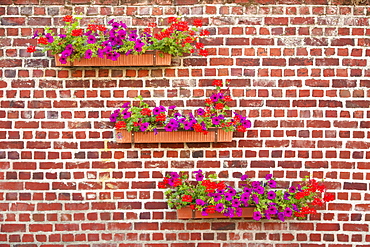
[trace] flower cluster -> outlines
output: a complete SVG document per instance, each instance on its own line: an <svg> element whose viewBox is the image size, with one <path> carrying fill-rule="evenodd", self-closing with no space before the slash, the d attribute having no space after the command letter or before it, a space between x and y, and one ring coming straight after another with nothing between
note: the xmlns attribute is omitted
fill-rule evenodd
<svg viewBox="0 0 370 247"><path fill-rule="evenodd" d="M56 35L49 27L45 27L45 32L41 33L36 32L32 38L37 39L37 44L44 48L44 51L50 51L54 54L60 54L59 60L62 64L82 58L89 59L93 57L97 57L109 59L116 61L121 54L141 54L148 50L158 50L176 56L181 56L185 53L197 53L203 56L209 55L204 48L204 44L199 42L199 37L208 35L210 33L206 30L199 30L202 20L194 20L194 27L190 28L188 23L177 18L172 17L168 19L168 23L171 24L169 28L155 32L156 23L150 23L148 28L143 30L129 29L123 21L118 22L113 19L108 22L109 28L102 25L88 24L88 28L81 28L80 23L81 17L73 17L68 15L63 18L65 25L60 35ZM36 51L36 46L29 46L26 51L31 53Z"/></svg>
<svg viewBox="0 0 370 247"><path fill-rule="evenodd" d="M241 177L240 188L234 188L225 184L223 181L217 181L217 174L211 174L206 177L201 170L194 171L195 181L191 181L186 174L172 172L159 183L157 187L168 190L165 193L169 207L178 209L189 206L194 210L201 211L202 215L208 215L217 212L229 217L241 216L243 207L253 206L255 209L253 216L254 220L277 218L284 222L286 218L295 217L302 219L306 218L310 214L316 214L315 206L322 206L327 202L334 200L334 195L326 192L326 187L314 179L303 179L302 183L290 187L284 190L280 189L276 189L276 183L271 174L267 174L264 181L251 181L246 174Z"/></svg>
<svg viewBox="0 0 370 247"><path fill-rule="evenodd" d="M167 108L163 106L158 106L151 109L148 105L142 101L142 97L138 97L140 100L139 106L132 106L128 102L122 105L122 109L117 109L110 115L110 121L115 123L115 129L126 129L129 131L152 131L157 132L159 128L163 128L167 131L189 130L199 132L208 133L208 129L217 127L229 131L246 132L251 126L251 122L247 118L236 113L233 113L234 117L227 117L227 112L225 112L231 108L226 103L232 101L231 97L228 95L229 90L221 90L222 83L220 80L216 80L212 83L216 88L216 93L209 98L205 100L205 107L197 109L195 113L190 113L187 115L182 114L176 110L176 106L171 106Z"/></svg>

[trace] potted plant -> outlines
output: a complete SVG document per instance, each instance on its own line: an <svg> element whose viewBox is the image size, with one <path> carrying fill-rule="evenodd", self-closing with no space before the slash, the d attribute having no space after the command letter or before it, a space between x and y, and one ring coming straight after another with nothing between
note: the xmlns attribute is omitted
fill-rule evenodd
<svg viewBox="0 0 370 247"><path fill-rule="evenodd" d="M199 37L208 35L210 33L206 30L199 30L202 25L202 21L198 19L194 20L194 27L190 28L188 22L183 21L178 18L172 17L168 18L167 22L170 26L160 31L155 23L149 23L149 27L142 30L132 29L128 28L126 24L122 22L118 22L113 19L108 22L110 28L103 25L89 24L87 28L81 27L80 24L81 17L75 17L68 15L63 18L65 25L60 34L56 35L49 27L45 27L45 32L41 33L36 32L32 38L37 39L37 44L43 48L43 51L51 51L55 57L57 66L144 66L167 65L171 64L171 56L181 56L186 53L198 54L204 56L208 54L204 47L203 43L199 42ZM36 51L36 46L29 46L26 51L31 53Z"/></svg>
<svg viewBox="0 0 370 247"><path fill-rule="evenodd" d="M266 176L264 181L251 181L247 175L241 175L240 187L235 187L229 186L223 181L219 181L216 174L205 175L201 170L192 172L196 180L190 180L185 172L182 173L172 172L165 176L162 182L159 182L158 187L162 189L167 189L165 193L169 207L178 209L178 219L207 218L230 218L237 217L252 218L257 221L263 219L278 219L284 222L286 218L295 217L299 219L304 219L310 214L316 214L315 206L322 206L327 202L334 200L334 195L326 192L326 187L322 183L318 183L315 179L304 178L302 182L287 189L276 189L276 182L270 173Z"/></svg>
<svg viewBox="0 0 370 247"><path fill-rule="evenodd" d="M121 108L114 111L110 117L110 121L115 123L116 135L116 139L118 143L167 143L190 142L231 142L233 132L246 132L251 126L251 122L247 118L236 113L231 113L234 117L227 117L230 107L226 104L232 100L229 94L229 89L221 90L222 80L215 80L213 83L217 91L209 98L205 100L205 107L197 109L196 113L183 114L176 110L176 106L171 106L167 108L163 106L158 106L153 108L149 108L148 104L143 101L142 97L138 97L140 101L138 106L133 106L128 102L123 104Z"/></svg>

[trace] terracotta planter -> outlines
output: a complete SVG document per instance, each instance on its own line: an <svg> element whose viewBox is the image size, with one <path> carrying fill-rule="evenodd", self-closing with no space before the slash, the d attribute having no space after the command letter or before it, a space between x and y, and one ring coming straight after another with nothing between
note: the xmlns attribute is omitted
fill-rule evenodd
<svg viewBox="0 0 370 247"><path fill-rule="evenodd" d="M229 217L217 212L204 216L198 211L193 211L190 207L186 207L177 210L177 215L178 219L193 219L212 218L229 218L231 217ZM246 207L241 209L243 210L242 215L243 216L235 216L231 218L254 218L253 217L253 213L255 209L255 207Z"/></svg>
<svg viewBox="0 0 370 247"><path fill-rule="evenodd" d="M108 59L96 57L89 59L84 59L76 60L72 62L68 62L65 64L61 64L59 60L59 55L55 55L55 62L56 66L68 67L77 66L83 67L86 66L93 67L100 66L98 67L109 66L165 66L171 64L171 55L157 51L147 51L143 54L139 55L127 55L127 56L123 54L115 61Z"/></svg>
<svg viewBox="0 0 370 247"><path fill-rule="evenodd" d="M126 130L116 130L115 134L117 143L182 143L186 142L188 143L211 142L231 142L232 140L233 132L227 132L221 129L217 128L211 128L206 135L202 133L193 131L181 131L167 132L163 129L159 129L157 134L154 134L154 132L129 132Z"/></svg>

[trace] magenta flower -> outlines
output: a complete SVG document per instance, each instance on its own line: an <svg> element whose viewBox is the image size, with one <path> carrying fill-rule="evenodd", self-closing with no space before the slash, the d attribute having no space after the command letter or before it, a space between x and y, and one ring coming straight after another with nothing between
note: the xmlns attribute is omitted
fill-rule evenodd
<svg viewBox="0 0 370 247"><path fill-rule="evenodd" d="M197 114L201 116L203 116L205 114L205 110L203 108L199 108L197 111Z"/></svg>
<svg viewBox="0 0 370 247"><path fill-rule="evenodd" d="M272 174L267 174L265 177L266 180L270 180L272 178Z"/></svg>
<svg viewBox="0 0 370 247"><path fill-rule="evenodd" d="M65 57L61 56L59 59L60 63L62 64L66 64L67 63L67 59Z"/></svg>
<svg viewBox="0 0 370 247"><path fill-rule="evenodd" d="M257 211L256 210L253 214L253 219L257 221L259 221L262 217L262 216L261 212Z"/></svg>
<svg viewBox="0 0 370 247"><path fill-rule="evenodd" d="M267 198L270 200L272 200L276 198L276 193L273 191L269 191L267 194Z"/></svg>
<svg viewBox="0 0 370 247"><path fill-rule="evenodd" d="M269 180L267 183L270 188L276 188L276 181L272 180Z"/></svg>
<svg viewBox="0 0 370 247"><path fill-rule="evenodd" d="M150 124L146 122L146 123L141 124L140 126L140 130L143 132L145 132L147 129L149 125Z"/></svg>
<svg viewBox="0 0 370 247"><path fill-rule="evenodd" d="M219 203L217 204L216 205L215 210L218 212L222 212L225 208L223 203Z"/></svg>
<svg viewBox="0 0 370 247"><path fill-rule="evenodd" d="M288 191L290 192L288 193L295 193L296 191L296 187L292 186L291 186Z"/></svg>
<svg viewBox="0 0 370 247"><path fill-rule="evenodd" d="M205 202L201 199L196 199L196 201L195 201L197 205L203 206L204 204L205 206Z"/></svg>
<svg viewBox="0 0 370 247"><path fill-rule="evenodd" d="M84 59L85 58L86 59L91 59L92 55L92 53L91 49L87 49L89 50L86 50Z"/></svg>
<svg viewBox="0 0 370 247"><path fill-rule="evenodd" d="M89 37L88 35L87 43L90 44L95 44L96 43L96 39L95 36L91 35Z"/></svg>
<svg viewBox="0 0 370 247"><path fill-rule="evenodd" d="M245 175L242 175L240 179L243 181L247 180L248 176L249 175L243 174Z"/></svg>
<svg viewBox="0 0 370 247"><path fill-rule="evenodd" d="M214 117L213 119L212 117L212 124L215 125L219 125L220 123L220 121L218 117Z"/></svg>
<svg viewBox="0 0 370 247"><path fill-rule="evenodd" d="M203 173L197 173L196 176L196 181L202 181L204 178L205 177L201 174Z"/></svg>
<svg viewBox="0 0 370 247"><path fill-rule="evenodd" d="M293 213L292 209L288 207L284 210L284 216L287 217L291 217Z"/></svg>

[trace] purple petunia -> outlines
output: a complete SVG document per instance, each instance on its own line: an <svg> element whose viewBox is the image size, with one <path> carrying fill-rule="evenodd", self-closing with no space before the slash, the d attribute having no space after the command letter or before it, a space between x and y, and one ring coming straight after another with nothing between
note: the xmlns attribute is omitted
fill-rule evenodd
<svg viewBox="0 0 370 247"><path fill-rule="evenodd" d="M232 199L232 207L239 207L240 205L240 201L238 199L234 199L233 201Z"/></svg>
<svg viewBox="0 0 370 247"><path fill-rule="evenodd" d="M205 114L205 110L203 108L199 108L197 111L197 114L201 116L203 116Z"/></svg>
<svg viewBox="0 0 370 247"><path fill-rule="evenodd" d="M276 214L278 212L276 207L274 206L270 206L266 211L266 213L271 215L272 214Z"/></svg>
<svg viewBox="0 0 370 247"><path fill-rule="evenodd" d="M225 200L230 201L232 200L233 195L229 193L225 193L224 196Z"/></svg>
<svg viewBox="0 0 370 247"><path fill-rule="evenodd" d="M173 126L172 126L168 124L164 127L165 131L170 132L174 130Z"/></svg>
<svg viewBox="0 0 370 247"><path fill-rule="evenodd" d="M217 202L222 199L222 196L220 194L216 193L213 197L214 201Z"/></svg>
<svg viewBox="0 0 370 247"><path fill-rule="evenodd" d="M256 187L260 186L261 183L258 181L253 181L251 184L251 186L254 188L258 188Z"/></svg>
<svg viewBox="0 0 370 247"><path fill-rule="evenodd" d="M235 212L238 217L241 217L243 212L242 208L236 208Z"/></svg>
<svg viewBox="0 0 370 247"><path fill-rule="evenodd" d="M289 198L290 194L287 192L285 192L283 198L285 200L289 200Z"/></svg>
<svg viewBox="0 0 370 247"><path fill-rule="evenodd" d="M175 178L174 179L181 177L180 176L177 172L171 172L170 174L171 178Z"/></svg>
<svg viewBox="0 0 370 247"><path fill-rule="evenodd" d="M205 206L205 202L201 199L196 199L196 201L195 201L197 205L203 206L204 204Z"/></svg>
<svg viewBox="0 0 370 247"><path fill-rule="evenodd" d="M120 107L125 108L129 108L130 104L130 102L127 102L125 103Z"/></svg>
<svg viewBox="0 0 370 247"><path fill-rule="evenodd" d="M259 187L252 189L259 194L263 194L265 190L264 187L260 186L257 186Z"/></svg>
<svg viewBox="0 0 370 247"><path fill-rule="evenodd" d="M126 110L122 112L122 115L123 119L127 119L127 118L131 117L131 112L129 112Z"/></svg>
<svg viewBox="0 0 370 247"><path fill-rule="evenodd" d="M249 175L243 174L245 175L242 175L240 179L243 181L247 180L248 176Z"/></svg>
<svg viewBox="0 0 370 247"><path fill-rule="evenodd" d="M196 181L202 181L204 178L203 174L199 173L197 173L195 177L196 177Z"/></svg>
<svg viewBox="0 0 370 247"><path fill-rule="evenodd" d="M159 115L161 112L159 107L155 107L152 112L154 116L155 115Z"/></svg>
<svg viewBox="0 0 370 247"><path fill-rule="evenodd" d="M286 208L285 208L284 212L284 216L287 217L291 217L293 213L292 209L288 207Z"/></svg>
<svg viewBox="0 0 370 247"><path fill-rule="evenodd" d="M272 178L272 174L267 174L265 177L266 180L270 180Z"/></svg>
<svg viewBox="0 0 370 247"><path fill-rule="evenodd" d="M270 188L276 188L276 181L274 180L269 180L267 183Z"/></svg>
<svg viewBox="0 0 370 247"><path fill-rule="evenodd" d="M67 63L67 59L65 57L61 56L59 59L60 63L62 64L66 64Z"/></svg>
<svg viewBox="0 0 370 247"><path fill-rule="evenodd" d="M87 49L89 50L86 50L84 58L87 59L91 59L93 53L92 53L91 49Z"/></svg>
<svg viewBox="0 0 370 247"><path fill-rule="evenodd" d="M254 204L259 204L259 199L257 195L255 194L252 195L252 200L256 203Z"/></svg>
<svg viewBox="0 0 370 247"><path fill-rule="evenodd" d="M216 203L215 210L218 212L222 212L225 208L223 203L218 203L217 205Z"/></svg>
<svg viewBox="0 0 370 247"><path fill-rule="evenodd" d="M243 193L242 195L241 193L240 200L247 201L249 200L250 196L250 194L248 193Z"/></svg>
<svg viewBox="0 0 370 247"><path fill-rule="evenodd" d="M89 44L95 44L96 42L96 37L92 35L90 35L89 37L88 35L87 42Z"/></svg>
<svg viewBox="0 0 370 247"><path fill-rule="evenodd" d="M284 212L279 212L277 215L278 219L282 221L283 223L285 221Z"/></svg>
<svg viewBox="0 0 370 247"><path fill-rule="evenodd" d="M147 122L140 125L140 131L144 132L148 129L149 125L149 123Z"/></svg>
<svg viewBox="0 0 370 247"><path fill-rule="evenodd" d="M269 191L267 194L267 198L270 200L272 200L276 198L276 193L273 191Z"/></svg>
<svg viewBox="0 0 370 247"><path fill-rule="evenodd" d="M292 209L295 211L299 211L298 207L294 204L292 204Z"/></svg>
<svg viewBox="0 0 370 247"><path fill-rule="evenodd" d="M53 43L54 39L52 35L49 33L48 32L45 36L45 37L49 43Z"/></svg>
<svg viewBox="0 0 370 247"><path fill-rule="evenodd" d="M259 221L262 217L262 216L261 212L257 211L256 210L253 214L253 219L257 221Z"/></svg>
<svg viewBox="0 0 370 247"><path fill-rule="evenodd" d="M168 109L170 110L174 110L176 107L176 105L171 105L173 106L169 106Z"/></svg>
<svg viewBox="0 0 370 247"><path fill-rule="evenodd" d="M220 119L218 117L214 117L213 119L212 117L212 124L215 125L219 125L220 123Z"/></svg>
<svg viewBox="0 0 370 247"><path fill-rule="evenodd" d="M296 191L296 187L292 186L291 186L288 191L290 192L288 193L295 193Z"/></svg>
<svg viewBox="0 0 370 247"><path fill-rule="evenodd" d="M251 194L252 190L251 188L245 187L244 187L243 191L246 193Z"/></svg>

